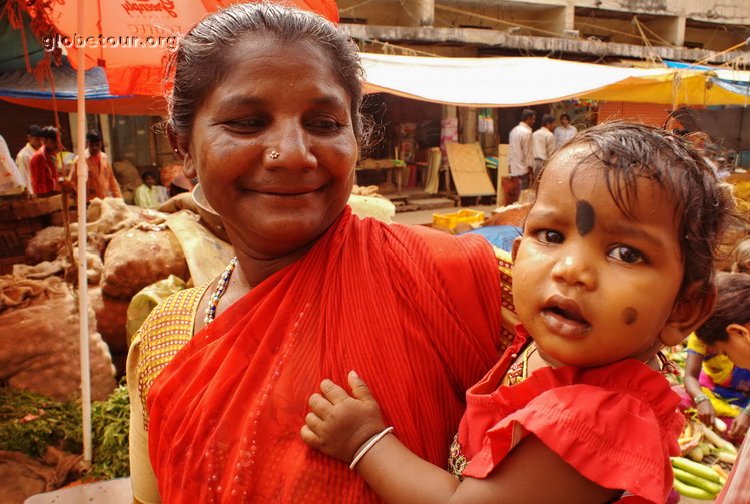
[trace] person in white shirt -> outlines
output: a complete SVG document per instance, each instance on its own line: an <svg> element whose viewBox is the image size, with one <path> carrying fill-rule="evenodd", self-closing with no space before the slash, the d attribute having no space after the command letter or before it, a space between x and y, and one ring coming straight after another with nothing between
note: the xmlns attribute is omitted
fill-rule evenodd
<svg viewBox="0 0 750 504"><path fill-rule="evenodd" d="M560 117L560 125L554 129L554 135L556 146L559 149L564 144L568 142L577 133L578 129L570 124L570 118L568 114L562 114Z"/></svg>
<svg viewBox="0 0 750 504"><path fill-rule="evenodd" d="M537 179L543 166L555 150L556 146L555 138L553 132L555 128L555 118L550 114L544 114L541 121L542 126L534 132L532 136L533 140L534 163L533 170L533 182Z"/></svg>
<svg viewBox="0 0 750 504"><path fill-rule="evenodd" d="M25 182L22 175L19 171L10 153L6 142L2 136L0 136L0 195L18 195L24 193L25 186Z"/></svg>
<svg viewBox="0 0 750 504"><path fill-rule="evenodd" d="M510 177L508 186L505 192L506 199L505 204L510 204L516 202L521 191L529 187L529 177L532 171L533 161L533 148L532 137L533 131L532 127L536 119L536 112L531 109L525 109L522 111L520 123L512 129L509 136L509 151L508 156Z"/></svg>
<svg viewBox="0 0 750 504"><path fill-rule="evenodd" d="M35 152L43 145L43 139L41 134L42 128L35 124L31 124L27 130L27 143L18 153L15 160L17 167L24 179L24 182L29 194L33 194L31 180L30 161Z"/></svg>

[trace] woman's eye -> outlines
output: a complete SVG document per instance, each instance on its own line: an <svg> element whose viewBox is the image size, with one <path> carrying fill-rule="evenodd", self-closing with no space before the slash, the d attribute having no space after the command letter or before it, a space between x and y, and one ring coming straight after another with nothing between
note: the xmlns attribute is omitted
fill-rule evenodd
<svg viewBox="0 0 750 504"><path fill-rule="evenodd" d="M334 131L340 128L341 126L337 121L333 120L322 119L322 120L313 121L309 123L311 127L316 129L328 131Z"/></svg>
<svg viewBox="0 0 750 504"><path fill-rule="evenodd" d="M245 119L232 121L228 123L230 127L237 129L248 130L256 130L261 128L265 125L265 121L261 119Z"/></svg>
<svg viewBox="0 0 750 504"><path fill-rule="evenodd" d="M628 264L633 264L638 263L646 261L645 260L642 254L636 250L632 248L625 246L617 246L610 251L609 255L613 258Z"/></svg>
<svg viewBox="0 0 750 504"><path fill-rule="evenodd" d="M542 230L535 233L538 239L538 240L544 243L555 243L553 244L561 243L565 240L562 234L556 231L550 230Z"/></svg>

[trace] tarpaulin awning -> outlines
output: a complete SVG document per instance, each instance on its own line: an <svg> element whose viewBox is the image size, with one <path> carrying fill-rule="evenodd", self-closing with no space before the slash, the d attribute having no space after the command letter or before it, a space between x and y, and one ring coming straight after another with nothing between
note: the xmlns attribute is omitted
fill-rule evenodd
<svg viewBox="0 0 750 504"><path fill-rule="evenodd" d="M745 104L746 97L706 83L712 77L703 70L681 70L665 68L650 69L630 68L566 61L539 57L461 58L426 57L361 54L366 73L365 79L367 92L386 92L415 99L461 106L490 107L519 106L553 102L571 98L582 98L617 101L635 101L655 103L700 105L721 104Z"/></svg>

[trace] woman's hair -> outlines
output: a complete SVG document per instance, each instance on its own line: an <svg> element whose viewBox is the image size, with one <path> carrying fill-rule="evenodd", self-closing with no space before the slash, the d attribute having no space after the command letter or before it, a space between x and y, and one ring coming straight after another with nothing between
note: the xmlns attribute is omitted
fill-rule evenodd
<svg viewBox="0 0 750 504"><path fill-rule="evenodd" d="M725 341L729 338L725 328L731 324L745 325L750 321L750 306L747 301L750 297L750 274L719 272L716 277L716 283L718 290L718 296L716 308L709 318L696 330L696 334L700 340L710 346L718 341Z"/></svg>
<svg viewBox="0 0 750 504"><path fill-rule="evenodd" d="M746 273L750 273L750 239L745 239L737 245L733 252L733 272Z"/></svg>
<svg viewBox="0 0 750 504"><path fill-rule="evenodd" d="M311 12L268 3L247 3L233 5L208 16L191 29L179 42L170 59L169 71L173 71L173 88L167 97L169 110L168 124L176 133L191 134L197 110L227 72L233 71L226 61L228 49L240 42L245 35L252 34L272 37L281 43L310 42L322 49L327 56L338 83L348 94L351 100L352 125L358 142L363 143L363 127L360 107L362 100L362 90L361 79L363 72L355 44L348 36L329 21Z"/></svg>
<svg viewBox="0 0 750 504"><path fill-rule="evenodd" d="M592 152L579 163L579 168L593 157L601 164L608 189L618 207L626 215L630 216L638 204L637 180L642 177L656 182L673 202L678 223L677 234L684 264L684 274L681 287L681 296L696 281L701 282L701 288L692 293L694 297L710 293L715 275L714 264L719 246L736 214L733 198L729 186L719 182L715 170L687 141L664 130L640 124L623 121L612 121L600 124L580 132L552 157L574 146L588 145Z"/></svg>

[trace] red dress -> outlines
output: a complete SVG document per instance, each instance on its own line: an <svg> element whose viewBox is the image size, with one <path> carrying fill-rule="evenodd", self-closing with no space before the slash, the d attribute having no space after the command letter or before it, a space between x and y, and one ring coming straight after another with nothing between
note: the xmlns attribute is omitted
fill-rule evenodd
<svg viewBox="0 0 750 504"><path fill-rule="evenodd" d="M568 366L538 369L522 382L509 386L499 385L515 358L527 343L529 334L519 327L519 337L490 372L479 382L467 391L467 410L460 424L458 438L463 456L469 461L462 475L478 478L485 478L527 434L532 433L585 477L605 488L626 490L624 502L664 503L672 487L673 475L669 457L680 455L677 440L682 429L684 418L677 410L679 399L663 376L639 361L630 359L595 368L579 368Z"/></svg>

